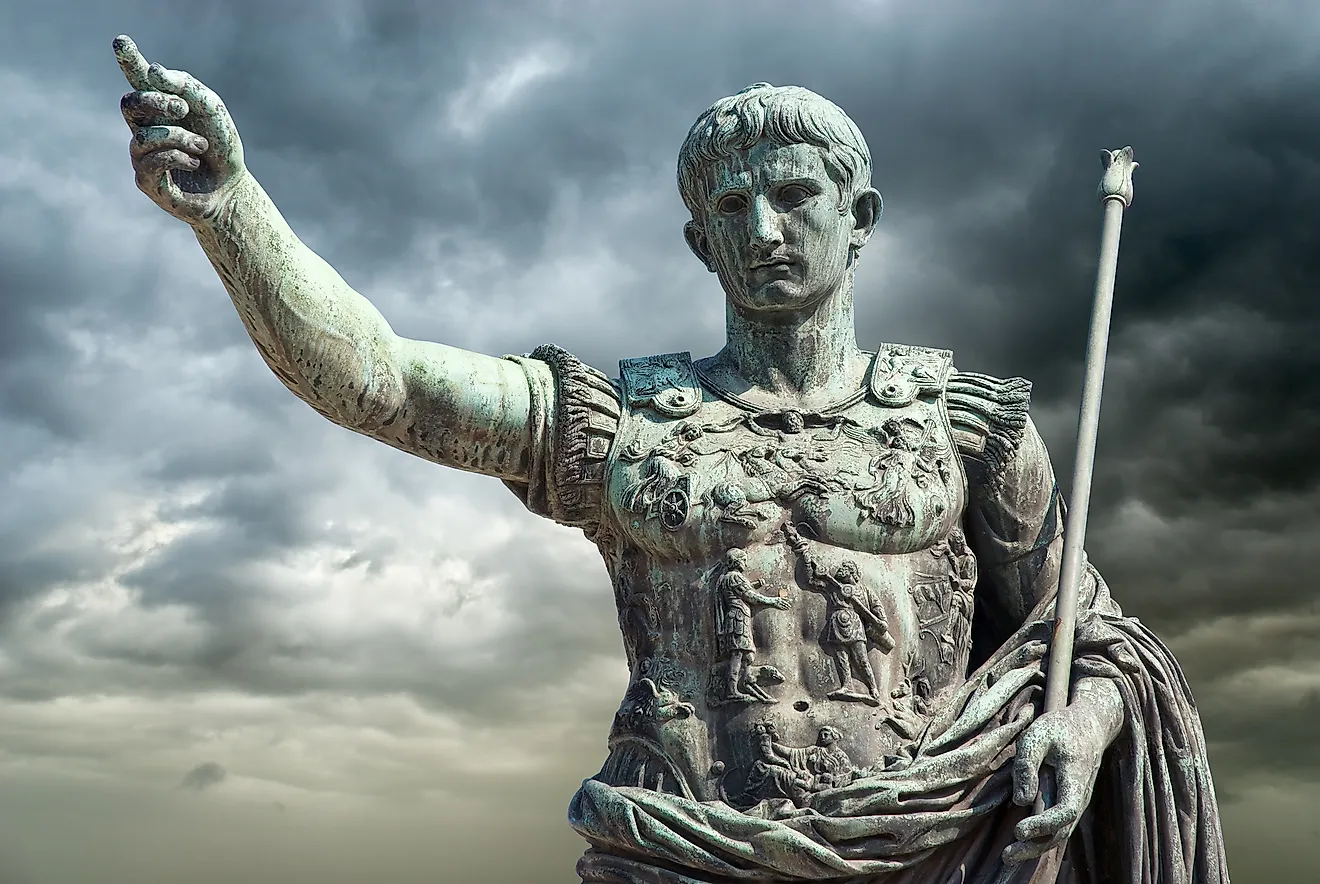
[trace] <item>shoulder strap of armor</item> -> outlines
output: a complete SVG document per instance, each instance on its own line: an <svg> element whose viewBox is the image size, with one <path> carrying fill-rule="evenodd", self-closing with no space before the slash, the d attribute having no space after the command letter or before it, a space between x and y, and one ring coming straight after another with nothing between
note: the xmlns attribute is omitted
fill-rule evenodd
<svg viewBox="0 0 1320 884"><path fill-rule="evenodd" d="M986 479L993 488L1003 469L1017 452L1027 425L1032 384L1024 378L999 378L977 373L954 371L948 382L946 396L950 421L958 448L965 458L980 462L983 466Z"/></svg>
<svg viewBox="0 0 1320 884"><path fill-rule="evenodd" d="M892 407L900 407L910 404L920 395L938 395L943 393L952 369L952 351L908 345L882 344L878 349L871 370L870 393L880 404Z"/></svg>
<svg viewBox="0 0 1320 884"><path fill-rule="evenodd" d="M546 466L551 473L553 493L548 501L549 516L559 523L592 530L598 521L601 508L606 459L619 426L620 414L620 393L604 374L582 362L558 346L548 344L537 347L529 356L549 365L555 379L556 400L553 404L552 430Z"/></svg>
<svg viewBox="0 0 1320 884"><path fill-rule="evenodd" d="M619 364L624 396L629 407L633 409L649 407L666 417L677 418L691 416L701 407L703 396L689 353L681 352L621 360Z"/></svg>

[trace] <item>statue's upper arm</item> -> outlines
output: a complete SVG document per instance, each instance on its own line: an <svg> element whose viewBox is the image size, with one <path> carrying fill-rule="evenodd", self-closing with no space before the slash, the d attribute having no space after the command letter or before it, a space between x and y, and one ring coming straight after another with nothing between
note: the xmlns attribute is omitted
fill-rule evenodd
<svg viewBox="0 0 1320 884"><path fill-rule="evenodd" d="M532 458L532 397L526 370L519 363L437 343L397 338L393 341L394 360L402 377L402 400L391 420L371 434L384 442L437 463L513 481L525 481Z"/></svg>
<svg viewBox="0 0 1320 884"><path fill-rule="evenodd" d="M1004 626L1016 626L1037 601L1051 593L1056 585L1062 518L1053 469L1046 448L1029 415L1030 383L1020 378L1001 379L970 373L957 373L949 379L948 396L950 419L969 480L969 500L965 520L969 544L976 553L981 577L978 595L983 603L991 603L1006 618Z"/></svg>
<svg viewBox="0 0 1320 884"><path fill-rule="evenodd" d="M399 402L377 403L374 411L388 415L369 435L433 462L500 478L535 514L594 533L602 514L606 459L619 424L621 404L619 390L611 380L558 347L544 344L528 356L492 357L441 344L398 339L393 343L393 363L402 378Z"/></svg>

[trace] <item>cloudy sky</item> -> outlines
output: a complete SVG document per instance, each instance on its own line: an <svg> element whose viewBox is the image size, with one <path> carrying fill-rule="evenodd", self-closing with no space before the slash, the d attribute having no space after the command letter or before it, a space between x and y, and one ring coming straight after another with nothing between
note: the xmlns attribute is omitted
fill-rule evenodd
<svg viewBox="0 0 1320 884"><path fill-rule="evenodd" d="M1236 882L1303 881L1320 865L1320 613L1315 586L1320 551L1320 7L1309 1L1248 3L850 2L459 2L239 0L210 4L45 0L0 10L0 696L0 884L159 882L569 882L582 845L563 820L571 792L603 759L606 730L626 677L607 580L592 547L572 531L534 519L497 482L444 470L331 425L288 393L262 363L191 233L135 190L117 101L126 88L109 46L116 33L130 33L150 60L189 71L223 95L244 139L249 165L302 238L377 304L400 334L500 354L554 341L609 372L621 357L684 349L708 355L722 342L721 292L684 247L673 163L689 124L712 101L756 80L806 85L844 106L869 139L886 213L858 271L859 338L953 347L959 367L1034 380L1034 412L1067 482L1099 226L1099 149L1132 144L1142 164L1124 234L1088 549L1126 610L1154 627L1181 659L1202 709Z"/></svg>

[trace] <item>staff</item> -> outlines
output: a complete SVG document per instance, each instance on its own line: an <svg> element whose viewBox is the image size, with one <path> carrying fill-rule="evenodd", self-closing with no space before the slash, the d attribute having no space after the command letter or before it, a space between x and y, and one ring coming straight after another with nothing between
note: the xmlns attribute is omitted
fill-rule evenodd
<svg viewBox="0 0 1320 884"><path fill-rule="evenodd" d="M1045 702L1046 712L1062 708L1068 704L1078 597L1082 568L1082 558L1091 486L1120 234L1124 210L1130 205L1133 195L1132 172L1139 165L1133 159L1133 149L1129 146L1117 151L1102 151L1102 160L1106 170L1098 189L1098 195L1104 206L1104 217L1089 337L1072 488L1067 515L1056 605L1056 619L1049 657ZM1043 799L1037 795L1038 813Z"/></svg>

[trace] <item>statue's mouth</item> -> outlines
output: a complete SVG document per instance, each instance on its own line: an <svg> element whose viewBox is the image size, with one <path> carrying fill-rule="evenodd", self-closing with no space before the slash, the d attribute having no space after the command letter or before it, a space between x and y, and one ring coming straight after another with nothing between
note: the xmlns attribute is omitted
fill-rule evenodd
<svg viewBox="0 0 1320 884"><path fill-rule="evenodd" d="M781 256L754 263L750 265L750 270L766 269L781 266L786 266L795 263L792 259L785 256Z"/></svg>

